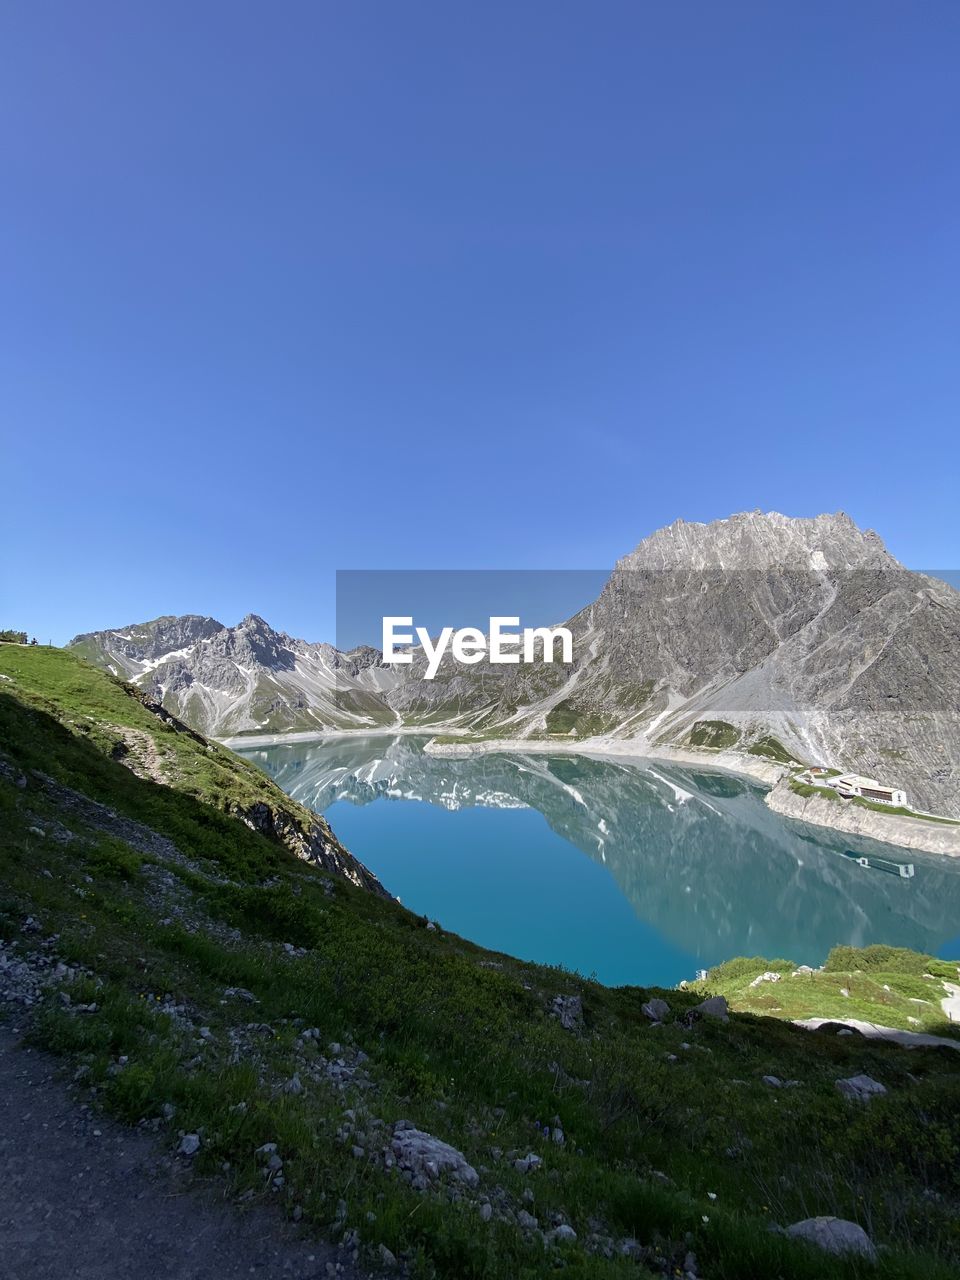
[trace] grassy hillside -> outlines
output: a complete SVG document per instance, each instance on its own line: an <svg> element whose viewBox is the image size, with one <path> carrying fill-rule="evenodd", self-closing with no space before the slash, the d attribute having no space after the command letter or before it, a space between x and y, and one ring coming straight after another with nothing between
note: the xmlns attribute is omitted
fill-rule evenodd
<svg viewBox="0 0 960 1280"><path fill-rule="evenodd" d="M99 1103L131 1121L144 1121L173 1147L196 1134L195 1164L242 1199L266 1199L376 1263L396 1256L411 1275L519 1280L560 1272L574 1278L697 1275L712 1280L812 1280L869 1275L900 1280L946 1280L960 1265L960 1055L948 1049L916 1051L798 1029L782 1021L743 1014L724 1022L694 1015L702 993L608 989L574 975L485 952L321 866L291 855L290 829L313 821L252 768L226 751L160 719L128 688L61 651L0 645L0 988L36 1041L65 1055ZM822 1212L857 1220L883 1248L877 1265L821 1254L771 1229ZM392 1150L396 1122L407 1121L458 1149L478 1175L476 1183L430 1169L401 1171ZM889 1093L864 1107L843 1100L834 1081L863 1071L884 1083ZM671 1006L662 1026L651 1026L640 1006L659 993ZM799 1082L773 1090L764 1075ZM266 809L265 834L248 825Z"/></svg>
<svg viewBox="0 0 960 1280"><path fill-rule="evenodd" d="M708 980L695 988L724 994L734 1010L793 1019L816 1017L862 1020L886 1027L951 1036L960 1040L960 1024L945 1024L942 1002L946 993L943 983L960 983L959 965L899 948L877 945L860 949L843 946L834 948L822 969L797 968L793 961L738 958L710 971ZM778 974L777 980L761 980L762 975Z"/></svg>

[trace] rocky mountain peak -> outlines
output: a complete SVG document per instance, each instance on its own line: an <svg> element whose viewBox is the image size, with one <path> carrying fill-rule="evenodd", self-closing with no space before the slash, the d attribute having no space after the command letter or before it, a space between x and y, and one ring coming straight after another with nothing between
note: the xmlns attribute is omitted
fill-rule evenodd
<svg viewBox="0 0 960 1280"><path fill-rule="evenodd" d="M754 510L707 523L678 520L648 536L616 566L621 570L790 569L820 572L850 569L901 569L874 531L860 529L846 513L823 514L810 518L789 517L780 513Z"/></svg>

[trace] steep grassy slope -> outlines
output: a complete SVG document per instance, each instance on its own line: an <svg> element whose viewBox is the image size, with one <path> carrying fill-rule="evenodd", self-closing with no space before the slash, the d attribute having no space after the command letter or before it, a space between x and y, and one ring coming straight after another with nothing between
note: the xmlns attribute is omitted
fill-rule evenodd
<svg viewBox="0 0 960 1280"><path fill-rule="evenodd" d="M773 1019L737 1015L727 1024L694 1015L699 993L662 992L671 1009L662 1026L652 1027L640 1007L652 993L633 988L611 990L573 975L482 951L322 866L292 855L281 837L264 835L234 815L287 804L290 820L310 821L255 771L204 740L162 722L123 686L64 653L0 646L0 989L32 1022L35 1039L67 1055L99 1102L177 1146L183 1135L197 1135L196 1163L241 1197L266 1198L377 1261L381 1244L416 1276L531 1278L561 1270L571 1278L695 1274L711 1280L813 1280L870 1275L903 1280L946 1280L960 1265L960 1053L917 1051L805 1032ZM883 1249L878 1264L830 1258L770 1230L820 1212L859 1220ZM400 1170L393 1149L396 1122L408 1121L460 1150L478 1178ZM845 1102L834 1081L861 1072L881 1080L890 1092L866 1107ZM761 1081L767 1073L800 1082L776 1091ZM577 1239L548 1238L557 1224L570 1225Z"/></svg>
<svg viewBox="0 0 960 1280"><path fill-rule="evenodd" d="M0 649L0 736L17 741L22 764L47 771L59 783L80 787L90 798L121 806L131 817L159 824L165 831L218 848L236 843L236 818L297 854L368 888L384 892L374 876L339 845L325 820L284 795L260 770L188 728L132 686L104 674L65 650L4 645ZM254 861L262 857L261 847L246 838L242 844ZM43 716L52 716L65 731L53 736ZM137 777L163 785L145 789L136 785Z"/></svg>

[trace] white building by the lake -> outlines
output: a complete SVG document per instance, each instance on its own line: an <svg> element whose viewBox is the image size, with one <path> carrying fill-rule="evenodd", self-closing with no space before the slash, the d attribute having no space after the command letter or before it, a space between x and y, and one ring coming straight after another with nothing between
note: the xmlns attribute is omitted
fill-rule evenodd
<svg viewBox="0 0 960 1280"><path fill-rule="evenodd" d="M906 792L898 787L886 785L876 780L852 773L837 776L831 784L842 798L859 797L897 807L907 807Z"/></svg>

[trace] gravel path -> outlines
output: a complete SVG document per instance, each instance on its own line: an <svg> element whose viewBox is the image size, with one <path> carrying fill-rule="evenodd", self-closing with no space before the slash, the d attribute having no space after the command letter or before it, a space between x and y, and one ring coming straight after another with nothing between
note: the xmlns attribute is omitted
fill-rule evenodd
<svg viewBox="0 0 960 1280"><path fill-rule="evenodd" d="M853 1028L866 1037L891 1041L907 1048L924 1047L945 1047L960 1051L960 1040L949 1037L888 1027L853 1018L827 1018L816 1017L794 1020L794 1025L817 1031L821 1025L840 1025Z"/></svg>
<svg viewBox="0 0 960 1280"><path fill-rule="evenodd" d="M948 994L941 1002L943 1010L949 1021L960 1023L960 985L944 981L943 985Z"/></svg>
<svg viewBox="0 0 960 1280"><path fill-rule="evenodd" d="M331 1275L360 1280L360 1274L346 1262L338 1268L336 1249L304 1238L270 1208L257 1208L243 1213L218 1198L215 1187L191 1184L190 1174L162 1155L150 1137L83 1108L56 1077L57 1061L37 1051L21 1048L10 1028L0 1025L0 1272L5 1280L224 1280L251 1276L303 1280L322 1280Z"/></svg>

